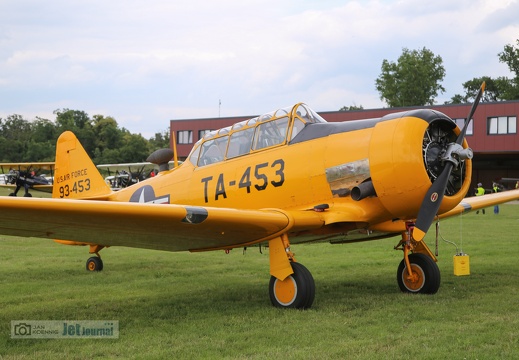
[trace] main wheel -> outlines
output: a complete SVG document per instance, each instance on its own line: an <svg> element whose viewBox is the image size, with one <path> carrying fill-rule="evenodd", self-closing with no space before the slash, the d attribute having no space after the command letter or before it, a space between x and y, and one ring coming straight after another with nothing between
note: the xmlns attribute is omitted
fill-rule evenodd
<svg viewBox="0 0 519 360"><path fill-rule="evenodd" d="M404 260L401 261L397 271L397 280L399 287L402 292L432 294L436 293L439 289L441 277L439 269L436 263L433 259L426 255L418 253L414 253L408 256L412 272L411 278Z"/></svg>
<svg viewBox="0 0 519 360"><path fill-rule="evenodd" d="M315 285L313 277L306 267L299 263L291 263L294 273L290 275L283 281L271 276L269 287L270 300L274 306L284 308L292 308L303 309L310 308L313 302L315 295Z"/></svg>
<svg viewBox="0 0 519 360"><path fill-rule="evenodd" d="M96 257L91 257L87 260L86 265L86 267L87 271L92 271L90 272L97 271L101 271L103 268L103 263L100 257L94 256Z"/></svg>

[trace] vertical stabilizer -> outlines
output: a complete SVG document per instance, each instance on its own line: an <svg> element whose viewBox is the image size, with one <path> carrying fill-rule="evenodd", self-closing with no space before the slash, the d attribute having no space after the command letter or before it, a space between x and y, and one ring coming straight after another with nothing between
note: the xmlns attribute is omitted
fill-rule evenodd
<svg viewBox="0 0 519 360"><path fill-rule="evenodd" d="M90 198L105 198L112 192L111 190L77 138L72 132L66 131L60 135L57 141L55 167L54 181L52 197L57 198L81 199Z"/></svg>

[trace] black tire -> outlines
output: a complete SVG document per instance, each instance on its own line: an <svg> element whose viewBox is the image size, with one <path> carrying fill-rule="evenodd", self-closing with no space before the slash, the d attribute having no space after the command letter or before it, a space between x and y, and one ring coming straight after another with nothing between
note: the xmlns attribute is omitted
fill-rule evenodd
<svg viewBox="0 0 519 360"><path fill-rule="evenodd" d="M408 271L404 260L401 261L397 271L397 280L399 287L402 292L412 293L435 294L438 290L440 286L441 278L439 269L435 261L427 255L418 253L414 253L408 256L413 271L417 276L417 281L412 281L407 279Z"/></svg>
<svg viewBox="0 0 519 360"><path fill-rule="evenodd" d="M305 309L310 308L313 303L315 296L315 284L312 275L306 267L299 263L291 263L294 273L288 276L285 280L281 281L271 275L269 286L269 293L271 302L275 307Z"/></svg>
<svg viewBox="0 0 519 360"><path fill-rule="evenodd" d="M87 260L86 265L86 270L89 271L93 272L96 271L102 271L103 267L103 263L100 257L94 256L96 257L91 257Z"/></svg>

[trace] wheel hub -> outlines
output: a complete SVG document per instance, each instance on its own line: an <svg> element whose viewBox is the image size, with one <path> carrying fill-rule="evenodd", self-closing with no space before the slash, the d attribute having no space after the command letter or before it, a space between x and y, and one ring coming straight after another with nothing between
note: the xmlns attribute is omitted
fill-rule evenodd
<svg viewBox="0 0 519 360"><path fill-rule="evenodd" d="M278 302L284 305L284 306L288 306L292 304L296 298L297 294L297 285L295 281L292 276L288 276L285 280L281 281L277 279L274 285L274 294Z"/></svg>
<svg viewBox="0 0 519 360"><path fill-rule="evenodd" d="M425 282L425 276L422 268L416 264L412 264L411 267L412 274L410 276L407 270L404 271L402 275L403 277L403 282L407 289L412 292L418 292L424 286Z"/></svg>

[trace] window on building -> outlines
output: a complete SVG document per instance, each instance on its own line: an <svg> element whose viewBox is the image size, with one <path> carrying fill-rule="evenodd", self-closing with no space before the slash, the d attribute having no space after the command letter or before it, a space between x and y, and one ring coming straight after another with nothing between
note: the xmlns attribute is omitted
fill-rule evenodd
<svg viewBox="0 0 519 360"><path fill-rule="evenodd" d="M207 129L205 130L199 130L198 133L198 139L202 139L203 138L205 134L209 133L213 130Z"/></svg>
<svg viewBox="0 0 519 360"><path fill-rule="evenodd" d="M514 134L518 131L516 130L517 124L517 120L516 116L502 116L498 117L491 117L487 119L487 134Z"/></svg>
<svg viewBox="0 0 519 360"><path fill-rule="evenodd" d="M458 127L461 129L463 129L465 121L465 118L455 118L457 119L453 119ZM474 121L472 118L466 130L466 135L473 135L473 125Z"/></svg>
<svg viewBox="0 0 519 360"><path fill-rule="evenodd" d="M177 134L177 143L180 144L189 144L193 143L193 132L190 130L184 130L182 131L178 131Z"/></svg>

